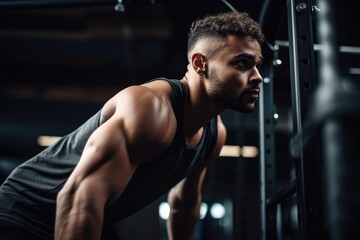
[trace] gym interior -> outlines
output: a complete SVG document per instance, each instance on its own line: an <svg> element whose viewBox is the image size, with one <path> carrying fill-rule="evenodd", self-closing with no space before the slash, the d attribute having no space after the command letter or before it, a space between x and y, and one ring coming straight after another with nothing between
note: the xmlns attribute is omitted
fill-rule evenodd
<svg viewBox="0 0 360 240"><path fill-rule="evenodd" d="M182 78L187 65L186 52L187 34L191 21L206 14L228 11L245 11L260 24L266 37L263 49L264 61L260 70L264 80L257 109L249 115L228 110L221 115L228 132L225 145L217 161L209 166L204 184L201 212L196 236L196 240L260 239L265 240L360 239L360 189L360 154L357 150L360 112L360 43L358 1L320 0L202 0L195 1L145 0L25 0L1 0L0 6L0 182L4 181L14 168L42 150L58 138L73 130L96 112L111 96L128 86L142 83L157 77ZM165 220L169 211L165 195L146 208L118 224L118 230L123 239L136 240L144 239L167 240Z"/></svg>

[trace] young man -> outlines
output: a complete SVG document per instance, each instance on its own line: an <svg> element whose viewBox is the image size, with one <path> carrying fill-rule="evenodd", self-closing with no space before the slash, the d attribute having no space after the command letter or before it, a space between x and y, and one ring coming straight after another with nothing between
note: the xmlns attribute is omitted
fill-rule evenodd
<svg viewBox="0 0 360 240"><path fill-rule="evenodd" d="M141 209L167 192L171 210L168 222L168 231L169 239L193 239L198 219L201 199L201 186L205 175L206 167L211 161L217 158L226 138L226 130L219 116L226 108L242 112L249 112L253 110L259 94L259 84L263 81L258 68L262 61L261 46L263 35L258 25L246 13L222 13L197 20L192 24L188 42L188 68L182 80L157 79L138 86L132 86L123 90L106 102L102 109L76 130L42 152L15 169L0 189L0 239L30 239L30 235L35 239L110 239L115 238L113 224Z"/></svg>

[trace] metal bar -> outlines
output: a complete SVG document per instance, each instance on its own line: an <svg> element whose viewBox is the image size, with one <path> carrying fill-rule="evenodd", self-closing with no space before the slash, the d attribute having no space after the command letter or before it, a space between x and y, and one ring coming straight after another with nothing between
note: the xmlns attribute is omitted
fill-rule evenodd
<svg viewBox="0 0 360 240"><path fill-rule="evenodd" d="M262 87L259 102L260 135L260 197L261 231L261 240L279 240L278 231L277 220L277 216L276 212L277 210L276 206L268 206L266 203L266 199L270 197L276 190L276 170L274 145L275 133L274 119L273 90L272 78L265 78Z"/></svg>
<svg viewBox="0 0 360 240"><path fill-rule="evenodd" d="M247 185L245 184L246 178L245 170L246 168L246 161L242 158L236 158L235 174L236 172L235 185L235 191L234 198L235 198L233 206L233 216L234 228L233 233L234 239L243 239L247 236L246 215L247 217L246 211L246 207ZM232 118L236 124L237 132L235 136L235 142L238 146L243 144L243 130L244 128L243 123L244 123L242 114L237 112L233 112Z"/></svg>
<svg viewBox="0 0 360 240"><path fill-rule="evenodd" d="M0 1L0 9L9 8L21 8L42 7L47 7L68 6L76 6L95 5L107 5L112 4L114 5L118 2L115 0L24 0L16 1L18 0L14 0L10 1Z"/></svg>
<svg viewBox="0 0 360 240"><path fill-rule="evenodd" d="M360 223L359 219L360 209L360 192L358 186L360 179L359 173L360 165L360 158L357 147L353 143L357 141L360 133L359 127L354 126L359 122L360 118L351 117L346 119L346 118L340 116L327 120L323 125L323 141L326 146L324 150L326 194L325 208L327 215L327 234L329 240L356 239L360 239Z"/></svg>
<svg viewBox="0 0 360 240"><path fill-rule="evenodd" d="M340 46L338 47L338 51L341 53L353 54L356 55L360 54L360 47L354 46L347 46L343 45L345 46ZM279 47L289 47L289 43L288 41L280 40L275 40L273 44ZM319 51L323 49L323 48L322 44L314 44L314 49L315 51Z"/></svg>
<svg viewBox="0 0 360 240"><path fill-rule="evenodd" d="M312 22L312 0L287 0L288 15L290 66L292 98L294 135L302 133L302 124L308 117L310 100L315 90L316 82L314 71L314 50ZM297 202L298 216L298 227L300 239L308 240L309 239L324 239L323 199L322 193L319 143L316 139L312 141L309 148L303 150L303 144L301 138L298 143L300 146L300 154L295 158Z"/></svg>
<svg viewBox="0 0 360 240"><path fill-rule="evenodd" d="M280 204L283 200L285 200L291 196L296 193L296 181L294 180L292 181L282 189L274 194L269 198L267 199L266 203L268 207L272 207L278 205L276 204Z"/></svg>

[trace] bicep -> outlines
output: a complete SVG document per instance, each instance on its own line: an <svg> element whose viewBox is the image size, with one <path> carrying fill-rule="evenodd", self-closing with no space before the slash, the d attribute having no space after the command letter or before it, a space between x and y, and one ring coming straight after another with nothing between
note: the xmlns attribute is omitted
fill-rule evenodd
<svg viewBox="0 0 360 240"><path fill-rule="evenodd" d="M97 183L96 190L107 197L119 196L126 186L133 174L137 166L147 160L150 156L163 150L172 137L173 133L165 128L162 123L167 120L168 114L167 108L162 105L158 100L141 88L133 88L120 95L115 100L116 107L114 112L110 118L95 130L88 140L80 160L72 175L68 180L76 187L80 182L83 186L88 185L93 188L90 184ZM169 129L175 129L172 125Z"/></svg>
<svg viewBox="0 0 360 240"><path fill-rule="evenodd" d="M127 183L131 177L137 165L131 164L128 154L123 130L120 122L109 120L98 128L90 137L87 142L79 162L64 187L65 189L71 192L80 192L85 196L97 196L101 200L103 205L107 202L114 196L121 194Z"/></svg>

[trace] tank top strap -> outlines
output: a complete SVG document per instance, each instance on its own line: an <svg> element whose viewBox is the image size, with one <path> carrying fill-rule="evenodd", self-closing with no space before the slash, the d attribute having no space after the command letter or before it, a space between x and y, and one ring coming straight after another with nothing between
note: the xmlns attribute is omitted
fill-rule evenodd
<svg viewBox="0 0 360 240"><path fill-rule="evenodd" d="M174 112L177 117L177 119L181 121L182 122L183 115L183 111L186 95L185 87L179 80L175 79L167 79L166 81L170 84L173 91L173 100L172 98Z"/></svg>
<svg viewBox="0 0 360 240"><path fill-rule="evenodd" d="M177 79L170 79L163 77L158 77L147 82L150 82L160 80L161 80L165 81L169 83L172 89L173 93L172 99L171 99L173 107L173 110L176 116L178 122L178 126L182 126L183 120L183 110L186 97L186 90L184 85Z"/></svg>

